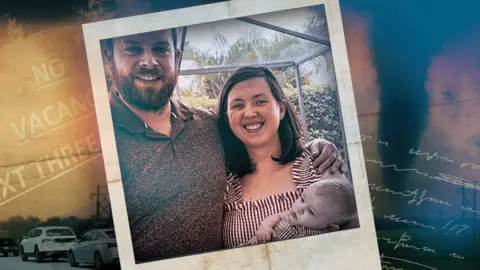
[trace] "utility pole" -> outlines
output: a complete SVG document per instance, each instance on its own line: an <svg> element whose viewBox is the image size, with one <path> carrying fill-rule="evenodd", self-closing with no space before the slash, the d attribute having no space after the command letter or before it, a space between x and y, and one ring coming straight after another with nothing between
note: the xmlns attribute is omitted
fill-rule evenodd
<svg viewBox="0 0 480 270"><path fill-rule="evenodd" d="M96 193L92 193L91 195L91 199L95 198L96 204L96 218L99 219L102 217L102 213L103 211L103 215L108 217L110 214L110 204L108 194L109 196L108 192L104 193L101 192L101 188L105 188L108 186L104 185L97 185Z"/></svg>
<svg viewBox="0 0 480 270"><path fill-rule="evenodd" d="M97 185L96 202L96 214L97 220L100 216L100 187L101 186Z"/></svg>

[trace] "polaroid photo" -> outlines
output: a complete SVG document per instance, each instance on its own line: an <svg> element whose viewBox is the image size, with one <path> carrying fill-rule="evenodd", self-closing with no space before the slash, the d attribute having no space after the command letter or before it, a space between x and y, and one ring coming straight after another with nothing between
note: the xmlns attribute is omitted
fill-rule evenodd
<svg viewBox="0 0 480 270"><path fill-rule="evenodd" d="M232 1L115 19L83 25L87 55L121 265L123 269L375 269L381 269L367 179L338 0L265 0L261 1Z"/></svg>

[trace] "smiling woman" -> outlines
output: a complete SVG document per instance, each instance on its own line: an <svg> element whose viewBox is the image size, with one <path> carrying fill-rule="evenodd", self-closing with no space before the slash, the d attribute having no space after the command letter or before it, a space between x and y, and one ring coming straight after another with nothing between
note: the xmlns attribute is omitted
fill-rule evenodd
<svg viewBox="0 0 480 270"><path fill-rule="evenodd" d="M226 159L230 172L240 177L252 171L249 155L254 154L247 151L247 146L253 149L257 146L262 147L268 144L277 160L283 164L291 162L302 152L301 129L300 121L292 104L286 96L274 75L268 68L245 67L238 70L226 81L221 94L217 111L219 118L219 129L221 137L224 143Z"/></svg>
<svg viewBox="0 0 480 270"><path fill-rule="evenodd" d="M284 101L277 102L271 93L267 82L262 78L255 78L253 79L241 82L234 86L228 97L228 117L230 126L235 135L247 145L251 147L260 146L267 144L277 144L278 138L277 134L280 120L284 117L285 111Z"/></svg>
<svg viewBox="0 0 480 270"><path fill-rule="evenodd" d="M341 196L333 198L334 188L325 196L333 201L333 205L342 204L339 202L347 201L348 210L338 210L334 219L326 220L325 214L318 217L310 216L301 197L311 184L316 183L330 176L318 174L313 167L314 159L309 151L302 152L300 121L292 104L288 99L271 71L264 67L245 67L237 70L226 82L221 94L217 111L219 118L218 125L224 148L228 170L232 174L228 180L225 201L224 224L223 234L225 246L230 248L265 240L282 240L302 236L313 235L336 230L356 218L356 209L353 188L344 175L339 173L331 180L334 186L346 188L350 192L340 192ZM328 212L337 211L330 207L322 207Z"/></svg>

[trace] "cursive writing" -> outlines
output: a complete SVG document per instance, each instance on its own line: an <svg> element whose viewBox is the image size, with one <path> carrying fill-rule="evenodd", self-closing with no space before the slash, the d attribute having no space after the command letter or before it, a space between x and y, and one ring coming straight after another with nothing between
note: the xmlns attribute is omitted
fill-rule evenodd
<svg viewBox="0 0 480 270"><path fill-rule="evenodd" d="M413 197L412 199L408 201L408 205L409 204L417 203L414 205L420 205L425 202L431 202L448 206L451 206L451 204L445 201L439 200L432 197L427 197L426 195L428 191L427 190L423 190L420 195L420 198L416 199L419 194L419 190L418 188L413 191L408 191L402 192L391 190L387 188L383 188L382 186L378 186L374 184L369 184L370 188L371 189L376 191L389 193L395 195L399 195L405 197Z"/></svg>
<svg viewBox="0 0 480 270"><path fill-rule="evenodd" d="M380 144L384 144L382 145L388 146L388 142L384 142L380 140L377 142Z"/></svg>
<svg viewBox="0 0 480 270"><path fill-rule="evenodd" d="M397 165L393 164L389 165L384 165L382 161L373 160L369 159L365 159L365 161L370 162L372 162L376 164L379 164L380 167L385 168L392 168L396 171L400 172L407 171L412 171L416 173L417 174L422 175L426 177L429 175L426 173L420 172L416 169L415 168L399 169L398 170Z"/></svg>
<svg viewBox="0 0 480 270"><path fill-rule="evenodd" d="M430 201L435 203L442 204L449 206L451 206L452 205L444 201L435 199L431 197L426 197L427 191L428 190L423 190L420 196L420 200L416 200L416 196L418 193L418 187L413 193L415 194L414 198L407 203L411 204L417 201L416 205L419 205L425 201Z"/></svg>
<svg viewBox="0 0 480 270"><path fill-rule="evenodd" d="M473 210L473 209L469 207L470 208L467 208L463 206L461 206L464 211L469 211L480 215L480 211L476 210Z"/></svg>
<svg viewBox="0 0 480 270"><path fill-rule="evenodd" d="M461 232L469 228L469 226L467 225L460 225L461 228L462 226L462 228L456 231L456 235L457 235ZM458 226L459 228L459 224L455 224L455 225L450 227L449 231L451 231L457 228ZM442 230L443 230L450 226L452 222L453 221L449 221L443 228L442 226ZM449 232L445 233L446 234Z"/></svg>
<svg viewBox="0 0 480 270"><path fill-rule="evenodd" d="M381 261L382 265L382 269L393 270L405 270L402 268L398 268L391 266L393 267L390 267L386 265L385 264L391 265L389 264L391 264L391 262L385 261Z"/></svg>
<svg viewBox="0 0 480 270"><path fill-rule="evenodd" d="M367 159L364 160L367 162L372 162L376 164L379 164L380 167L385 168L392 168L396 171L400 172L407 171L412 171L427 178L434 179L441 181L447 182L455 185L462 186L468 189L476 190L480 190L480 188L475 181L473 181L450 175L442 173L438 173L439 176L429 176L427 173L421 172L414 168L400 169L396 167L398 166L394 164L388 165L384 165L383 162L375 160Z"/></svg>
<svg viewBox="0 0 480 270"><path fill-rule="evenodd" d="M437 228L433 226L431 226L425 225L416 221L412 220L405 219L401 219L394 214L389 215L385 214L384 215L384 219L388 219L397 223L411 224L425 228L428 228L434 230ZM451 220L441 228L442 232L449 228L450 229L444 233L446 234L453 231L454 232L456 236L463 231L469 228L469 226L467 225L456 224L452 223L453 221Z"/></svg>
<svg viewBox="0 0 480 270"><path fill-rule="evenodd" d="M411 261L399 258L394 257L386 256L383 254L381 254L380 258L382 263L391 263L387 261L384 260L390 260L399 261L415 265L426 268L432 270L437 270L437 269L426 265Z"/></svg>
<svg viewBox="0 0 480 270"><path fill-rule="evenodd" d="M419 156L424 156L427 161L434 159L438 160L442 160L449 163L454 163L456 162L452 159L441 155L437 153L439 152L434 152L433 154L429 152L424 152L421 150L414 150L412 147L409 151L409 154ZM462 162L460 166L460 168L468 167L471 170L480 170L480 164L473 163L469 162ZM369 141L373 139L372 136L361 134L361 140L364 141ZM382 144L386 146L388 146L390 142L380 140L379 139L378 144Z"/></svg>
<svg viewBox="0 0 480 270"><path fill-rule="evenodd" d="M452 253L450 254L449 255L449 256L459 259L463 259L464 261L465 258L456 254L457 253Z"/></svg>
<svg viewBox="0 0 480 270"><path fill-rule="evenodd" d="M411 240L411 238L407 233L403 233L403 234L399 240L393 240L389 238L383 237L377 239L385 241L390 244L394 244L395 245L393 249L394 251L398 248L409 248L422 251L436 254L436 253L435 249L431 248L427 247L429 246L418 247L414 245L410 245L405 243Z"/></svg>
<svg viewBox="0 0 480 270"><path fill-rule="evenodd" d="M361 141L372 140L372 136L364 135L366 134L361 134Z"/></svg>
<svg viewBox="0 0 480 270"><path fill-rule="evenodd" d="M433 198L434 197L427 197L426 195L428 191L424 190L422 191L419 198L416 197L419 195L419 190L418 188L413 191L408 191L402 192L396 191L386 188L384 188L380 185L373 184L369 184L370 189L375 191L389 193L395 195L399 195L403 197L414 197L406 203L411 204L415 203L416 206L418 206L425 202L430 202L447 206L453 206L449 202ZM475 210L469 207L460 206L463 211L467 211L475 213L480 215L480 210ZM372 202L377 198L373 197ZM373 206L372 209L376 209ZM469 226L465 225L461 225L464 226Z"/></svg>
<svg viewBox="0 0 480 270"><path fill-rule="evenodd" d="M428 152L423 152L420 150L414 151L413 147L409 150L409 154L411 154L419 156L425 156L426 160L428 161L434 158L435 158L438 160L444 160L450 163L451 163L455 162L453 160L446 157L441 156L436 152L432 154L431 154Z"/></svg>
<svg viewBox="0 0 480 270"><path fill-rule="evenodd" d="M480 164L468 163L463 162L460 166L460 168L467 167L465 166L470 166L471 171L472 170L474 169L476 170L480 170Z"/></svg>
<svg viewBox="0 0 480 270"><path fill-rule="evenodd" d="M388 219L398 223L412 224L418 226L422 226L420 227L434 229L436 228L432 226L428 226L421 223L419 223L416 221L412 221L405 219L401 220L400 218L395 216L395 214L387 215L386 213L384 216L385 219Z"/></svg>

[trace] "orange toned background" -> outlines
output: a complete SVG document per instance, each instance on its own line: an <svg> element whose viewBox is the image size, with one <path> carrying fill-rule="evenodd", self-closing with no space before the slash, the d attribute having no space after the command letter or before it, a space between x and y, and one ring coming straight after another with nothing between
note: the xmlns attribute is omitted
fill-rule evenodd
<svg viewBox="0 0 480 270"><path fill-rule="evenodd" d="M4 187L0 189L0 220L7 219L12 216L34 216L44 220L50 217L76 216L80 218L86 218L96 214L96 200L89 195L97 191L97 185L106 185L100 143L91 90L81 25L76 21L24 25L14 19L4 19L0 24L4 26L1 36L0 79L0 128L0 177L3 181ZM21 177L17 174L21 170ZM102 187L104 194L106 189Z"/></svg>

